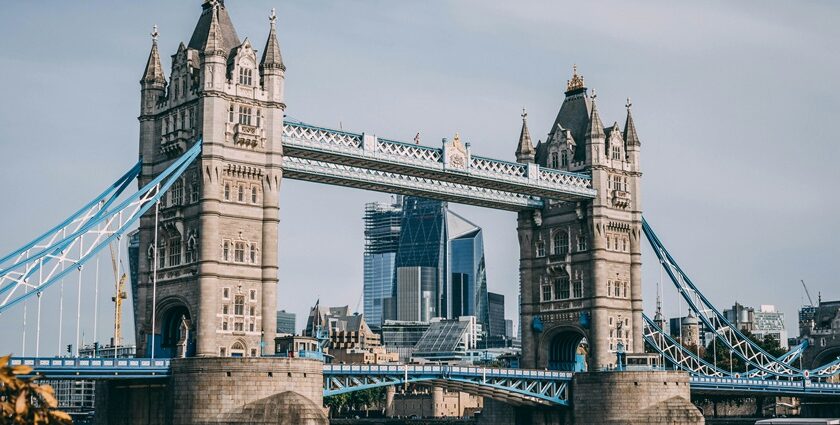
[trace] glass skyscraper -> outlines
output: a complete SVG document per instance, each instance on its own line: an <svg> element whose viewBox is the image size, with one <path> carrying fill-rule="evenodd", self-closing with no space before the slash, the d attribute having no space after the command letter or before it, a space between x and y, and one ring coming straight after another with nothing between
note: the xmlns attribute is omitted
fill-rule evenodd
<svg viewBox="0 0 840 425"><path fill-rule="evenodd" d="M365 298L365 313L374 325L388 320L429 322L434 317L451 318L475 315L481 324L490 324L482 229L459 215L449 210L445 202L406 196L400 209L395 205L369 204L366 209ZM387 249L370 249L381 244L372 242L372 236L388 234ZM397 214L400 218L398 227L393 224Z"/></svg>
<svg viewBox="0 0 840 425"><path fill-rule="evenodd" d="M393 203L370 203L366 205L364 218L365 228L364 275L364 312L368 325L373 328L379 329L386 318L393 316L395 308L392 298L394 281L395 259L400 236L400 226L402 218L402 199L398 195Z"/></svg>

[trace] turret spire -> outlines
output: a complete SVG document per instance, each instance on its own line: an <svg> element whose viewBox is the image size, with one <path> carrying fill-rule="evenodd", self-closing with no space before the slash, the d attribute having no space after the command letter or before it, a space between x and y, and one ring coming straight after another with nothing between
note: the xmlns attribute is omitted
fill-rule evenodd
<svg viewBox="0 0 840 425"><path fill-rule="evenodd" d="M203 46L203 50L205 54L217 54L223 56L227 54L226 48L224 46L224 42L219 23L219 4L214 2L213 1L209 26L207 33L206 40Z"/></svg>
<svg viewBox="0 0 840 425"><path fill-rule="evenodd" d="M601 138L601 139L605 138L604 128L597 109L596 99L597 95L595 94L593 89L593 93L591 97L591 110L589 122L589 125L586 132L586 138L589 139Z"/></svg>
<svg viewBox="0 0 840 425"><path fill-rule="evenodd" d="M157 84L163 86L166 82L165 77L162 69L157 40L159 35L157 25L154 24L152 33L150 34L152 38L152 47L141 82L142 83Z"/></svg>
<svg viewBox="0 0 840 425"><path fill-rule="evenodd" d="M270 31L263 54L260 65L260 69L264 71L268 69L278 69L285 70L276 33L276 21L277 17L274 9L272 7L270 18Z"/></svg>
<svg viewBox="0 0 840 425"><path fill-rule="evenodd" d="M527 113L524 107L521 114L522 120L522 126L518 146L515 153L518 162L524 163L533 162L535 157L535 150L532 143L531 138L527 124Z"/></svg>
<svg viewBox="0 0 840 425"><path fill-rule="evenodd" d="M640 142L637 134L631 112L631 108L632 104L629 97L626 104L627 114L624 130L624 139L627 146L640 146Z"/></svg>

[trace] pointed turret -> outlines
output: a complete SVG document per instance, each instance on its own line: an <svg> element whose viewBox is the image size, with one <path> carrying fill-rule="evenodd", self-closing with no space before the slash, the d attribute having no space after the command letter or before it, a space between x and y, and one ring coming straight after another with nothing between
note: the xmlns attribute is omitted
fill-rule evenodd
<svg viewBox="0 0 840 425"><path fill-rule="evenodd" d="M224 47L224 42L219 23L219 6L217 2L213 7L210 13L210 21L204 45L202 47L202 51L207 55L215 55L226 56L229 50Z"/></svg>
<svg viewBox="0 0 840 425"><path fill-rule="evenodd" d="M166 86L166 80L161 63L157 40L159 34L155 25L151 34L152 38L152 48L146 65L145 70L140 82L141 86L141 116L154 114L157 103L164 94Z"/></svg>
<svg viewBox="0 0 840 425"><path fill-rule="evenodd" d="M603 139L605 138L604 127L599 115L597 108L596 101L596 96L594 93L591 98L591 111L589 119L589 124L585 135L586 139L594 139L598 138Z"/></svg>
<svg viewBox="0 0 840 425"><path fill-rule="evenodd" d="M517 162L524 163L534 163L535 152L527 124L527 112L523 107L522 118L522 126L518 145L515 153L516 155Z"/></svg>
<svg viewBox="0 0 840 425"><path fill-rule="evenodd" d="M629 146L640 146L640 141L637 134L633 118L632 119L631 108L632 104L628 98L626 103L627 115L624 130L624 137L625 143Z"/></svg>
<svg viewBox="0 0 840 425"><path fill-rule="evenodd" d="M153 43L143 76L141 80L141 84L145 84L158 85L162 87L166 84L165 76L162 67L158 47L157 39L159 34L155 25L151 34Z"/></svg>
<svg viewBox="0 0 840 425"><path fill-rule="evenodd" d="M266 70L275 69L285 70L285 67L283 63L279 44L277 39L276 30L276 14L274 9L272 9L270 17L270 30L269 34L260 64L260 69L263 74Z"/></svg>

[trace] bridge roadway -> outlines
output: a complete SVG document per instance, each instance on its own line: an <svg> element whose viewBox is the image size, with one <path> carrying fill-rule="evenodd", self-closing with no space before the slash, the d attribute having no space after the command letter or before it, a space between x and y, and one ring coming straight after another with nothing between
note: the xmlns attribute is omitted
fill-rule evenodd
<svg viewBox="0 0 840 425"><path fill-rule="evenodd" d="M572 372L434 365L337 365L325 364L323 370L325 396L379 387L415 383L431 384L488 397L514 405L542 405L565 406L570 404L569 389L573 376ZM131 378L136 379L161 379L169 376L170 359L132 358L128 359L96 358L45 358L20 357L11 359L11 365L28 365L33 367L32 375L40 375L47 379L70 379L99 380ZM690 382L692 392L704 394L719 394L840 397L840 384L803 380L784 380L708 377L691 375Z"/></svg>

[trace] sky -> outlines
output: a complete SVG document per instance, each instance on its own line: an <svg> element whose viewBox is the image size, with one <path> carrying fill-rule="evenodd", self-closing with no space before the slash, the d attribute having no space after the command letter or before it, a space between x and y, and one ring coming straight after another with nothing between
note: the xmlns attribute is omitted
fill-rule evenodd
<svg viewBox="0 0 840 425"><path fill-rule="evenodd" d="M384 1L227 0L227 6L241 39L249 37L258 49L265 45L270 8L277 8L279 37L285 65L287 116L310 123L408 141L419 131L424 144L435 146L458 131L477 155L513 160L525 106L532 138L543 140L561 104L573 63L597 92L602 120L608 125L625 120L625 98L631 97L641 147L643 213L692 280L721 309L737 301L748 305L775 304L785 314L790 334L796 335L796 313L803 301L802 278L815 298L840 299L837 272L840 198L838 194L840 144L834 124L840 108L840 56L836 54L840 5L830 1L743 1L739 2L607 1L582 2L477 0L406 2ZM165 69L181 41L188 41L200 11L200 0L123 2L98 0L71 2L4 2L0 25L0 78L4 100L0 104L0 195L0 253L9 252L66 217L136 162L138 147L139 81L151 46L151 25L158 25ZM286 180L281 185L279 308L297 313L300 329L310 306L320 297L322 304L361 306L364 203L389 199L385 194ZM488 289L505 295L507 318L518 318L518 246L513 213L452 204L451 208L484 228ZM45 294L41 354L51 354L75 339L75 282L66 282L62 340L58 340L57 294ZM92 341L92 311L99 308L98 337L106 341L112 323L109 263L103 259L99 303L83 295L83 340ZM21 352L23 311L20 307L0 315L0 352ZM660 274L653 252L644 250L643 284L646 310L652 313ZM684 311L669 283L663 292L666 315L674 316ZM27 354L34 353L34 305L28 306Z"/></svg>

